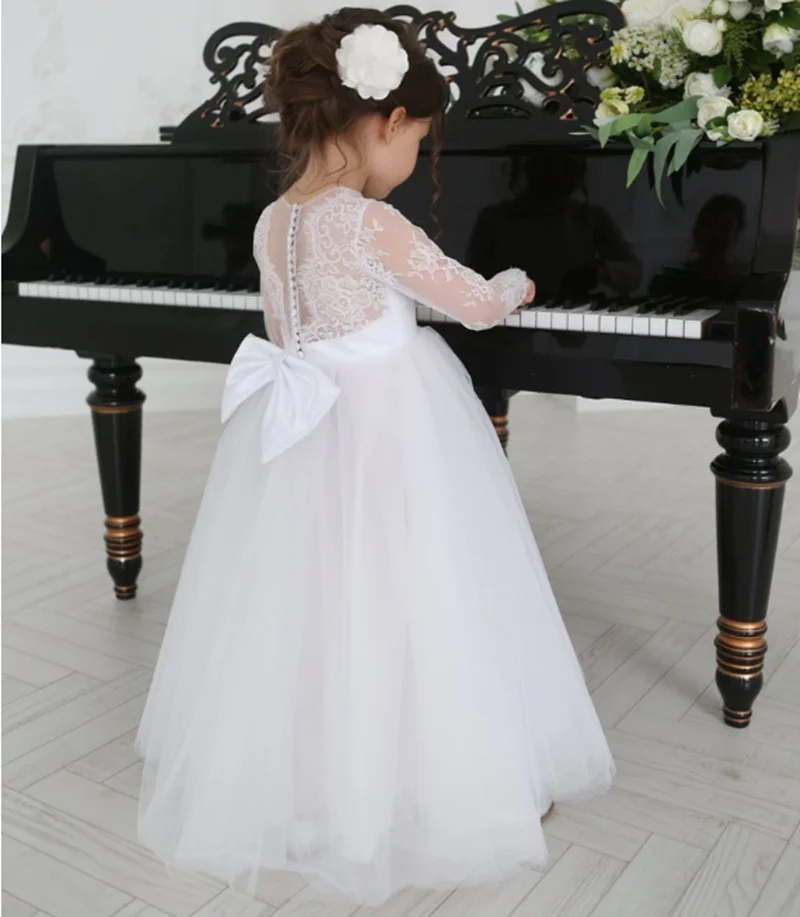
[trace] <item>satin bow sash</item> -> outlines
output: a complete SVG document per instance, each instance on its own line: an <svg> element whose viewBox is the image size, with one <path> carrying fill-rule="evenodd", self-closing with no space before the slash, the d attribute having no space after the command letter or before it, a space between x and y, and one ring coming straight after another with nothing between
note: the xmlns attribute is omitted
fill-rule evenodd
<svg viewBox="0 0 800 917"><path fill-rule="evenodd" d="M270 342L251 334L246 337L237 351L229 368L222 400L222 420L224 424L246 400L271 383L273 387L262 421L261 436L261 461L267 463L290 448L314 430L331 409L339 396L340 390L324 371L298 356L290 354Z"/></svg>

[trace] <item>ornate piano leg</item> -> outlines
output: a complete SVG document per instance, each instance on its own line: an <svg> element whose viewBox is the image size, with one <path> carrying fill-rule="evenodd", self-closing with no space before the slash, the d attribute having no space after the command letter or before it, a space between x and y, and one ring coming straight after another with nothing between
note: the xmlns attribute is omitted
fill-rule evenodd
<svg viewBox="0 0 800 917"><path fill-rule="evenodd" d="M761 420L724 420L717 429L717 441L726 451L714 460L711 467L716 479L717 536L720 616L718 622L716 682L723 699L725 723L741 729L749 725L753 704L763 685L763 667L766 651L766 618L780 525L785 483L793 473L787 462L778 456L790 443L790 432L779 422Z"/></svg>
<svg viewBox="0 0 800 917"><path fill-rule="evenodd" d="M117 598L124 600L135 597L137 578L142 566L141 549L142 536L139 513L142 424L142 405L146 396L135 387L142 375L142 370L133 360L115 357L96 357L87 375L96 388L86 399L92 411L94 436L106 518L107 567L113 580Z"/></svg>
<svg viewBox="0 0 800 917"><path fill-rule="evenodd" d="M509 421L508 417L511 392L506 390L477 386L475 390L491 419L504 451L506 450L509 438Z"/></svg>

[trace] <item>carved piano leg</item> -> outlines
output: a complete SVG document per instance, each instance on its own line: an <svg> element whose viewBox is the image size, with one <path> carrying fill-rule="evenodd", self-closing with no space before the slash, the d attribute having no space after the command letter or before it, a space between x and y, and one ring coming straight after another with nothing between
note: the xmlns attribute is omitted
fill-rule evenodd
<svg viewBox="0 0 800 917"><path fill-rule="evenodd" d="M725 420L718 426L717 439L726 452L716 458L711 467L716 479L717 533L720 618L718 622L716 681L723 699L725 723L741 729L749 725L753 704L763 684L763 667L766 650L766 618L780 525L785 483L793 473L787 462L778 456L790 443L790 433L781 423L761 420Z"/></svg>
<svg viewBox="0 0 800 917"><path fill-rule="evenodd" d="M142 423L142 405L146 396L135 387L142 375L142 370L133 360L114 357L96 357L87 375L96 388L87 399L92 412L94 434L106 519L107 566L114 583L116 597L122 600L131 599L136 595L137 578L142 566L141 549L142 536L139 513Z"/></svg>
<svg viewBox="0 0 800 917"><path fill-rule="evenodd" d="M505 390L478 386L475 390L491 419L504 451L507 450L509 435L509 421L508 417L511 392Z"/></svg>

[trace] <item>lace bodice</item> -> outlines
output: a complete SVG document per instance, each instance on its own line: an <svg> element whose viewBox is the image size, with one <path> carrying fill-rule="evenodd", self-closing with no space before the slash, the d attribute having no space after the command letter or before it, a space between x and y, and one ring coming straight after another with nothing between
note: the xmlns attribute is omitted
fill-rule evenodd
<svg viewBox="0 0 800 917"><path fill-rule="evenodd" d="M261 286L269 338L289 350L300 350L307 343L339 337L358 330L383 315L389 288L479 331L494 326L524 301L528 282L524 272L512 268L488 280L445 255L429 237L388 204L365 198L354 190L342 187L330 190L299 206L281 197L264 211L256 226L253 251L261 272Z"/></svg>

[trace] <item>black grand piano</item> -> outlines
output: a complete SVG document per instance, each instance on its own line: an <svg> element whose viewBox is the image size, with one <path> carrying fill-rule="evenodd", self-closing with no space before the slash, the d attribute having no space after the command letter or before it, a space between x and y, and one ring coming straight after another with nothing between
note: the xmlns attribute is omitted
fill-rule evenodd
<svg viewBox="0 0 800 917"><path fill-rule="evenodd" d="M745 727L762 684L767 608L789 465L780 457L790 440L785 424L797 405L800 365L800 272L792 270L800 171L800 135L783 135L720 149L700 145L684 173L672 177L662 209L644 173L625 191L628 147L600 149L580 129L591 122L598 92L587 80L587 66L599 62L622 18L617 8L600 0L573 0L478 30L458 27L452 15L397 7L391 12L414 23L449 80L451 99L438 214L443 248L489 276L513 264L537 279L538 297L534 306L489 333L477 334L420 310L420 321L434 322L466 365L502 439L507 437L508 398L517 390L703 406L720 419L717 436L722 452L712 465L717 491L719 595L718 682L728 725ZM3 342L69 349L90 361L91 407L105 509L108 566L119 599L133 598L141 566L139 500L142 394L139 356L227 363L246 333L264 334L257 270L251 255L252 229L260 211L276 195L275 118L263 105L260 88L278 30L259 23L234 23L213 34L203 53L217 92L175 128L162 128L161 142L150 146L23 146L18 149L9 215L3 238ZM430 186L424 154L416 174L392 199L403 212L430 229ZM551 42L537 46L543 66L534 74L524 45L509 53L509 35L531 24L549 30ZM562 53L561 38L566 34L583 59ZM575 25L575 13L593 13L593 25Z"/></svg>

